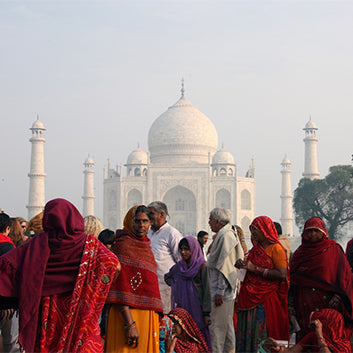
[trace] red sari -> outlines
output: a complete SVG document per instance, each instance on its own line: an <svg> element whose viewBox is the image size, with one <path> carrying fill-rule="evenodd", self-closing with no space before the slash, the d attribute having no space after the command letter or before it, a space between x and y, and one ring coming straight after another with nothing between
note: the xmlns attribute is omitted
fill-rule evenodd
<svg viewBox="0 0 353 353"><path fill-rule="evenodd" d="M173 321L178 323L181 327L186 335L186 339L182 339L178 338L175 347L175 353L189 353L191 352L196 353L208 353L210 352L207 344L200 330L195 322L192 318L190 314L184 309L180 308L174 308L168 315Z"/></svg>
<svg viewBox="0 0 353 353"><path fill-rule="evenodd" d="M44 233L39 234L29 241L21 246L0 257L0 295L7 297L14 297L18 299L19 321L19 343L26 352L42 351L91 352L98 352L102 351L99 335L98 315L103 306L119 262L116 256L109 251L93 236L85 234L83 219L78 210L69 202L63 199L54 199L46 204L43 219Z"/></svg>
<svg viewBox="0 0 353 353"><path fill-rule="evenodd" d="M245 311L249 311L261 305L264 306L267 335L279 340L288 340L289 336L289 325L287 304L288 284L288 280L280 281L267 279L248 271L243 282L242 282L236 308L237 312ZM256 266L268 269L273 269L274 267L272 260L266 253L262 246L252 238L253 247L250 251L247 260L252 262ZM265 216L261 216L254 219L252 223L257 229L261 230L265 237L272 242L280 244L277 232L271 219ZM239 339L239 335L246 335L240 328L243 325L239 314L238 321L237 339L241 341L243 337ZM251 339L256 340L256 337L251 337Z"/></svg>
<svg viewBox="0 0 353 353"><path fill-rule="evenodd" d="M294 299L296 317L301 328L299 338L310 332L309 326L309 316L312 311L325 308L329 308L329 303L333 295L337 294L341 297L341 302L339 310L347 320L352 321L353 285L353 277L352 272L345 255L340 245L333 240L329 239L327 230L323 221L317 217L313 217L306 222L302 236L302 245L294 252L291 264L291 295ZM311 242L308 240L307 231L312 228L321 230L324 235L322 239L316 242Z"/></svg>

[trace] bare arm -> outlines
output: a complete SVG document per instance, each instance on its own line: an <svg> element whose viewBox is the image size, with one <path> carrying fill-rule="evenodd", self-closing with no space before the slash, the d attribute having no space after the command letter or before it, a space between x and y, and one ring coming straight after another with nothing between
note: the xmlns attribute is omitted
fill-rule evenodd
<svg viewBox="0 0 353 353"><path fill-rule="evenodd" d="M129 306L119 305L118 306L119 310L123 316L125 333L125 343L130 346L132 346L136 348L138 345L139 339L139 335L136 326L136 324L133 319Z"/></svg>
<svg viewBox="0 0 353 353"><path fill-rule="evenodd" d="M285 280L287 277L287 268L283 267L276 267L273 269L268 269L256 266L251 261L243 260L239 259L236 263L236 267L239 268L243 268L255 274L271 280Z"/></svg>

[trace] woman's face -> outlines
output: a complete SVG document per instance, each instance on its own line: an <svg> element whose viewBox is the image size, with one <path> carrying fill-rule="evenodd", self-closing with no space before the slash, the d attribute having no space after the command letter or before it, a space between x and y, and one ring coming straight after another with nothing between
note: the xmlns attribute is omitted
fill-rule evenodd
<svg viewBox="0 0 353 353"><path fill-rule="evenodd" d="M183 333L183 329L181 327L178 323L174 322L173 325L172 329L172 333L176 335L177 337L181 337Z"/></svg>
<svg viewBox="0 0 353 353"><path fill-rule="evenodd" d="M320 240L324 237L324 233L322 232L318 229L312 228L313 229L308 229L304 232L306 232L306 239L310 242L315 243L313 242L317 242Z"/></svg>
<svg viewBox="0 0 353 353"><path fill-rule="evenodd" d="M145 237L151 225L151 221L150 220L146 214L142 212L140 212L134 216L133 221L133 226L132 224L133 230L135 235L141 238Z"/></svg>
<svg viewBox="0 0 353 353"><path fill-rule="evenodd" d="M191 254L189 246L186 244L182 244L180 248L180 252L182 259L188 263L190 260Z"/></svg>
<svg viewBox="0 0 353 353"><path fill-rule="evenodd" d="M253 235L254 240L260 243L264 243L262 242L266 240L266 238L262 232L262 231L257 228L253 225L250 225L249 227L252 237Z"/></svg>

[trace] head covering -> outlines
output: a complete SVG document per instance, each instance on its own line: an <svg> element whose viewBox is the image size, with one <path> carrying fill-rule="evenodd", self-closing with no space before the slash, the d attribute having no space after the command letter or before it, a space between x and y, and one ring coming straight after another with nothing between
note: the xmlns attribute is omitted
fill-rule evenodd
<svg viewBox="0 0 353 353"><path fill-rule="evenodd" d="M193 280L197 275L201 268L205 263L203 253L197 239L191 236L187 236L180 241L186 240L190 250L190 257L189 268L185 260L181 260L170 269L169 275L171 283L171 307L173 308L180 307L186 309L191 315L200 329L201 331L205 327L202 309L200 303L196 289L195 291ZM180 242L179 247L180 249Z"/></svg>
<svg viewBox="0 0 353 353"><path fill-rule="evenodd" d="M33 352L37 327L41 297L56 294L61 294L73 290L83 249L85 244L86 236L83 232L83 218L73 204L63 199L54 199L46 204L43 216L43 225L45 232L34 236L31 240L0 258L0 274L2 279L0 283L0 295L10 297L17 297L19 302L19 342L25 351Z"/></svg>
<svg viewBox="0 0 353 353"><path fill-rule="evenodd" d="M333 240L330 239L323 220L317 217L313 217L306 221L302 237L302 243L294 253L292 259L290 268L291 276L291 284L295 286L316 288L325 291L338 294L342 300L342 306L340 310L345 317L353 320L352 310L353 296L353 277L351 269L341 246ZM306 241L306 231L309 229L318 229L322 231L324 235L321 241L313 242Z"/></svg>
<svg viewBox="0 0 353 353"><path fill-rule="evenodd" d="M208 353L209 349L205 341L201 332L189 313L185 310L181 308L172 309L168 315L173 321L178 323L183 330L186 335L188 339L184 339L178 338L175 347L175 353L186 353L193 352Z"/></svg>
<svg viewBox="0 0 353 353"><path fill-rule="evenodd" d="M133 233L132 223L134 210L138 207L138 205L134 205L136 206L131 207L125 216L123 223L123 229L129 231L131 233Z"/></svg>
<svg viewBox="0 0 353 353"><path fill-rule="evenodd" d="M328 239L329 237L328 230L327 232L326 226L324 222L321 218L317 217L312 217L305 222L304 229L302 235L302 241L305 242L308 240L308 236L307 234L309 229L317 229L323 233L323 239Z"/></svg>
<svg viewBox="0 0 353 353"><path fill-rule="evenodd" d="M264 216L259 216L254 219L250 226L254 226L255 227L262 232L265 237L271 242L279 243L279 240L276 228L273 222L270 217ZM254 246L257 242L252 235L251 240Z"/></svg>
<svg viewBox="0 0 353 353"><path fill-rule="evenodd" d="M311 318L311 323L315 320L320 320L322 324L322 330L324 338L328 346L332 352L351 352L351 344L350 339L351 335L351 331L345 324L342 314L336 310L332 309L323 309L313 312Z"/></svg>
<svg viewBox="0 0 353 353"><path fill-rule="evenodd" d="M43 226L42 222L44 211L42 211L31 219L28 224L27 228L29 231L33 231L36 234L42 233L43 231Z"/></svg>

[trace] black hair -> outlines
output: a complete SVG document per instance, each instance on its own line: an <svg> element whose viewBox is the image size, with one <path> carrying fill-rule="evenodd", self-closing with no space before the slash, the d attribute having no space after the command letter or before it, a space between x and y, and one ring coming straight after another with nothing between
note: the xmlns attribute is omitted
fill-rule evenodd
<svg viewBox="0 0 353 353"><path fill-rule="evenodd" d="M280 224L281 223L275 222L273 222L277 231L277 234L280 235L282 234L282 228Z"/></svg>
<svg viewBox="0 0 353 353"><path fill-rule="evenodd" d="M142 212L143 213L147 215L150 220L152 220L151 217L151 213L148 207L144 205L142 205L138 206L135 210L134 209L133 216L134 219L137 214Z"/></svg>
<svg viewBox="0 0 353 353"><path fill-rule="evenodd" d="M180 250L182 245L186 245L190 250L190 248L189 244L187 240L188 239L182 238L179 243L178 246L179 250Z"/></svg>
<svg viewBox="0 0 353 353"><path fill-rule="evenodd" d="M11 221L9 216L5 213L0 213L0 233L1 233L5 232L6 228L11 226Z"/></svg>
<svg viewBox="0 0 353 353"><path fill-rule="evenodd" d="M98 240L102 242L105 245L111 245L115 242L116 238L115 232L109 229L103 229L105 230L101 231L98 237Z"/></svg>
<svg viewBox="0 0 353 353"><path fill-rule="evenodd" d="M204 231L203 232L202 230L198 232L197 237L198 238L202 238L206 235L208 235L208 232Z"/></svg>

